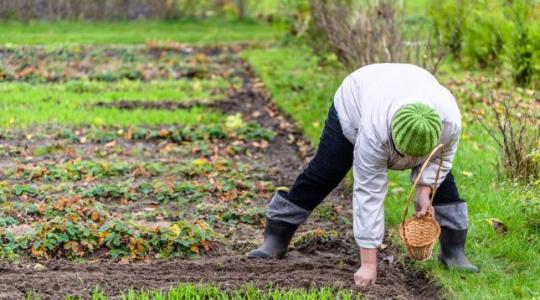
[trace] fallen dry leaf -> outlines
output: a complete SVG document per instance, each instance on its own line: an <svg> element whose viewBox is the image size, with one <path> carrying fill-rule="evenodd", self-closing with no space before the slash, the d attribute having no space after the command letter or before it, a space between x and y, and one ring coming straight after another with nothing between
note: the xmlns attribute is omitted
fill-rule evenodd
<svg viewBox="0 0 540 300"><path fill-rule="evenodd" d="M487 220L488 222L492 227L495 231L503 235L508 233L508 227L501 221L495 218L491 218Z"/></svg>

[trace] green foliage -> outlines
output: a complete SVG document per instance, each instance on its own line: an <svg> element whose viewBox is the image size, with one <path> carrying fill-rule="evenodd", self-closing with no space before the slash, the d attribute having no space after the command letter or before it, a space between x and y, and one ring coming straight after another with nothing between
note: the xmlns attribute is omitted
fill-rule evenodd
<svg viewBox="0 0 540 300"><path fill-rule="evenodd" d="M535 78L539 78L539 59L540 45L538 41L539 29L540 4L536 1L522 0L508 2L500 0L492 1L483 0L477 1L446 0L442 1L431 1L429 11L436 30L450 47L455 57L461 60L464 65L469 68L498 69L510 75L515 83L524 86L531 84Z"/></svg>
<svg viewBox="0 0 540 300"><path fill-rule="evenodd" d="M217 235L214 231L206 222L199 220L192 224L185 221L179 221L172 224L168 227L160 228L150 241L159 251L159 255L164 257L179 256L198 254L210 250L210 242L216 239Z"/></svg>
<svg viewBox="0 0 540 300"><path fill-rule="evenodd" d="M132 200L136 197L128 190L130 189L126 186L109 184L99 184L82 193L82 197L88 197L86 198L92 197L101 200L107 199L110 200Z"/></svg>
<svg viewBox="0 0 540 300"><path fill-rule="evenodd" d="M20 238L16 238L13 234L7 233L0 231L0 258L4 259L13 260L17 259L19 257L19 253L26 251L29 247L28 239L25 237Z"/></svg>
<svg viewBox="0 0 540 300"><path fill-rule="evenodd" d="M260 289L250 285L246 285L233 289L235 290L222 289L216 286L199 284L184 283L172 288L167 291L141 291L131 290L126 292L120 299L129 300L160 299L164 300L183 299L208 299L237 300L241 299L264 300L268 299L279 300L298 300L305 299L309 300L322 299L336 299L340 300L361 299L365 299L360 293L351 291L346 289L339 289L330 287L326 287L307 289L290 289L284 290L275 288L265 289ZM95 300L108 299L100 293L96 293L92 299Z"/></svg>
<svg viewBox="0 0 540 300"><path fill-rule="evenodd" d="M15 195L18 196L26 195L29 196L35 196L38 194L37 187L34 185L15 185L13 189Z"/></svg>
<svg viewBox="0 0 540 300"><path fill-rule="evenodd" d="M121 220L112 220L105 223L99 230L99 234L101 243L108 248L111 258L118 259L126 257L135 258L140 258L144 257L149 247L147 242L141 238L140 234L136 232Z"/></svg>
<svg viewBox="0 0 540 300"><path fill-rule="evenodd" d="M511 29L511 23L506 17L504 13L502 1L482 1L476 6L471 8L465 27L467 30L463 33L464 37L463 58L465 63L471 66L477 66L485 68L498 66L501 62L501 58L508 33Z"/></svg>
<svg viewBox="0 0 540 300"><path fill-rule="evenodd" d="M119 219L112 219L103 223L98 218L95 223L92 219L83 220L72 214L68 214L64 217L57 216L50 220L37 224L30 235L18 236L0 230L0 257L10 259L16 258L20 254L28 251L34 257L39 259L55 257L65 257L70 259L83 258L101 248L106 248L109 256L114 260L125 259L130 260L141 259L152 254L164 257L197 255L210 250L211 244L216 240L217 235L210 226L203 221L197 221L193 223L185 221L178 221L167 227L145 228L136 228ZM6 224L11 221L5 219Z"/></svg>
<svg viewBox="0 0 540 300"><path fill-rule="evenodd" d="M530 186L526 189L523 197L521 200L521 204L523 205L523 209L524 219L527 220L530 230L533 234L540 231L540 199L537 194L540 194L540 179L535 186ZM526 238L534 240L535 237L532 235Z"/></svg>
<svg viewBox="0 0 540 300"><path fill-rule="evenodd" d="M465 17L471 7L471 2L464 0L441 0L439 1L430 1L428 5L428 11L433 23L433 29L436 35L442 37L443 46L448 48L455 57L460 57L463 43L463 32L466 25L464 22L465 21Z"/></svg>
<svg viewBox="0 0 540 300"><path fill-rule="evenodd" d="M513 2L507 13L513 25L509 35L505 50L505 61L509 68L514 81L518 84L524 86L528 85L534 77L538 78L540 73L535 65L536 64L534 54L540 52L540 42L533 37L540 35L540 33L534 31L539 29L540 20L536 17L540 17L540 12L535 13L533 10L533 2L523 0ZM540 4L537 4L539 12L540 10Z"/></svg>
<svg viewBox="0 0 540 300"><path fill-rule="evenodd" d="M337 240L339 236L338 232L334 231L329 231L319 228L319 229L308 231L301 234L295 237L291 243L291 246L296 249L300 250L317 246L318 245L322 245L333 244Z"/></svg>
<svg viewBox="0 0 540 300"><path fill-rule="evenodd" d="M1 186L0 187L0 203L6 202L8 199L8 194L5 188Z"/></svg>
<svg viewBox="0 0 540 300"><path fill-rule="evenodd" d="M88 225L57 217L47 222L38 224L35 230L35 236L29 238L32 242L31 252L34 257L39 258L60 257L64 256L72 259L85 256L86 254L91 253L97 248L98 240L97 228L95 224Z"/></svg>

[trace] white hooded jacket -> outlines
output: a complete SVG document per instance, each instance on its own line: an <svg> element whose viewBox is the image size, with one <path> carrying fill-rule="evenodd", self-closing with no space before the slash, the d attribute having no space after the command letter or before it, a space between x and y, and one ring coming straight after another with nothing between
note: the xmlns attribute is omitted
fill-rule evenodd
<svg viewBox="0 0 540 300"><path fill-rule="evenodd" d="M441 118L442 130L439 143L446 145L439 183L443 181L452 166L452 162L457 149L461 126L461 115L453 95L444 87L427 71L417 66L406 64L385 63L369 65L361 68L346 77L334 96L334 103L344 136L355 145L353 169L354 179L353 206L353 229L356 242L361 248L375 248L381 245L384 235L384 209L383 202L386 195L388 182L387 169L401 170L412 169L411 180L416 179L418 171L427 157L413 157L403 156L397 152L393 144L390 131L392 119L397 111L404 105L417 102L424 103L436 110ZM420 180L421 184L433 186L440 157L435 157L429 164Z"/></svg>

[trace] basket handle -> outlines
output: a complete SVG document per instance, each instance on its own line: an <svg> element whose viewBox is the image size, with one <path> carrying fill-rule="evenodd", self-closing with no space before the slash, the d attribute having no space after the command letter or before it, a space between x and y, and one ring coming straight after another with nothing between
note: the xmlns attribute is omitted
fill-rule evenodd
<svg viewBox="0 0 540 300"><path fill-rule="evenodd" d="M430 203L430 209L428 209L428 215L432 214L431 213L431 208L434 197L438 186L438 182L442 166L444 150L444 144L439 144L430 154L424 163L418 174L416 179L409 193L407 198L407 202L405 210L403 217L402 224L404 224L408 213L413 193L420 180L421 176L429 163L435 154L440 150L440 156L441 156L438 168L435 179L435 184L433 188Z"/></svg>

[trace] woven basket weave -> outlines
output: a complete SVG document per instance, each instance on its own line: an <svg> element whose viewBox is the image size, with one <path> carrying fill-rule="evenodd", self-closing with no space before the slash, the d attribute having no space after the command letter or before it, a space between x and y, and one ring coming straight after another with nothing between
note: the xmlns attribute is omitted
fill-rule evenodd
<svg viewBox="0 0 540 300"><path fill-rule="evenodd" d="M432 203L436 192L443 159L444 146L441 144L433 150L424 163L415 181L411 190L408 195L406 208L403 216L403 220L399 228L400 237L407 249L410 257L415 260L424 261L431 258L433 248L440 234L441 228L433 216L433 212ZM430 161L440 149L440 156L441 156L438 169L436 175L434 189L431 196L430 206L427 215L421 218L413 217L407 219L408 212L413 194L421 176Z"/></svg>

